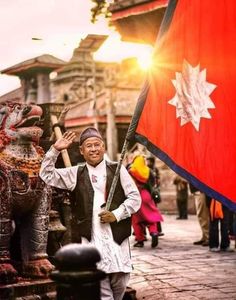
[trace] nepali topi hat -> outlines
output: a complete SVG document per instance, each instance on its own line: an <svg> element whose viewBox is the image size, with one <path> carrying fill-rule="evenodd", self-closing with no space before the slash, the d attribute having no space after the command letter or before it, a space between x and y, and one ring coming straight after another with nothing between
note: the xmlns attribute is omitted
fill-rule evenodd
<svg viewBox="0 0 236 300"><path fill-rule="evenodd" d="M93 137L99 138L99 139L103 140L102 136L101 135L97 129L93 127L89 127L87 128L81 132L79 139L79 141L80 147L86 139Z"/></svg>

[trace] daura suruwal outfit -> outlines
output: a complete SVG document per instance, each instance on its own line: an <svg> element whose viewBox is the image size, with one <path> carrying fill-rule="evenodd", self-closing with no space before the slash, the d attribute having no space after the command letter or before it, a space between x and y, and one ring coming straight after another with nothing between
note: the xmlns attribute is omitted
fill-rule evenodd
<svg viewBox="0 0 236 300"><path fill-rule="evenodd" d="M75 202L73 206L73 217L77 219L79 234L82 238L82 243L90 243L98 249L101 255L101 260L98 264L97 267L107 273L108 275L113 274L113 279L108 283L111 284L114 280L114 287L119 280L126 281L122 284L126 284L129 278L129 274L132 270L131 263L129 243L128 238L131 232L131 215L137 211L141 204L141 200L139 192L131 177L128 173L124 166L121 167L119 179L116 188L110 211L115 215L117 222L102 224L98 215L101 211L105 203L113 179L117 164L113 162L108 162L103 159L96 167L92 166L85 162L83 164L66 168L56 169L55 165L59 152L52 146L45 156L40 171L40 176L45 183L51 186L72 191L75 193ZM105 287L101 283L101 293L102 299L113 299ZM113 291L114 299L121 299L115 296L115 292ZM126 276L119 276L119 274L125 274ZM120 291L117 291L118 296Z"/></svg>

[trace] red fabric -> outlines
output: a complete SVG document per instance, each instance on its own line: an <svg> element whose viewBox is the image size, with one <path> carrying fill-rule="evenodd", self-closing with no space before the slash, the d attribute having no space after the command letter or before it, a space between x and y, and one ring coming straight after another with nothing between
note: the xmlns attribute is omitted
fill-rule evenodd
<svg viewBox="0 0 236 300"><path fill-rule="evenodd" d="M155 204L149 192L145 189L140 189L139 192L140 190L141 200L142 198L141 206L137 213L133 214L133 215L136 220L137 218L139 222L143 222L147 225L151 223L164 221L163 220L162 216Z"/></svg>
<svg viewBox="0 0 236 300"><path fill-rule="evenodd" d="M224 215L223 216L222 204L216 200L214 199L211 200L210 209L210 214L211 220L218 219L223 219Z"/></svg>
<svg viewBox="0 0 236 300"><path fill-rule="evenodd" d="M202 1L196 0L179 0L177 5L169 28L157 45L154 56L155 63L149 78L151 84L142 113L137 126L136 133L145 137L154 145L164 153L178 166L208 187L236 204L236 186L235 182L236 170L236 48L236 0L218 0L213 1L207 0ZM176 95L176 90L172 81L176 76L176 72L182 73L182 68L184 59L195 68L200 63L200 70L206 69L206 81L217 86L209 96L215 105L215 109L208 109L211 119L201 118L199 130L198 132L190 121L181 127L180 118L176 118L176 107L167 103Z"/></svg>
<svg viewBox="0 0 236 300"><path fill-rule="evenodd" d="M144 223L140 223L138 219L139 218L132 217L132 224L135 236L135 239L138 241L145 241L145 234L144 234L146 229L146 225ZM158 232L157 227L157 223L150 223L147 227L150 234L157 234Z"/></svg>
<svg viewBox="0 0 236 300"><path fill-rule="evenodd" d="M158 232L157 227L157 222L159 222L163 221L163 218L161 214L155 204L148 190L144 189L140 188L142 189L139 189L141 197L142 200L140 209L136 213L132 215L132 224L137 241L142 241L145 239L144 230L147 225L150 234L152 233L156 233Z"/></svg>

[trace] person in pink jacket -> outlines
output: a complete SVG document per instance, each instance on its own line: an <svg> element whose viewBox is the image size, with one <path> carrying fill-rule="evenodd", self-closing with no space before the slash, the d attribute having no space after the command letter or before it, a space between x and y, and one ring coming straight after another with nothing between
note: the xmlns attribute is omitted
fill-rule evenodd
<svg viewBox="0 0 236 300"><path fill-rule="evenodd" d="M151 174L150 169L147 165L145 160L143 156L139 155L134 158L134 159L129 168L129 172L133 178L139 190L142 200L140 209L136 213L132 215L132 224L135 236L136 242L133 247L143 247L146 239L145 233L147 227L152 239L151 245L154 249L158 244L158 237L157 222L163 221L163 218L156 205L151 195L150 186L149 182Z"/></svg>

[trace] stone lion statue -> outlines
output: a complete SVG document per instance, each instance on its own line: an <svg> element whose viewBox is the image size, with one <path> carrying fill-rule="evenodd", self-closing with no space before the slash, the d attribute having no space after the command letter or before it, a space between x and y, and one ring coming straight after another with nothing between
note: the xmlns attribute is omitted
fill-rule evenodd
<svg viewBox="0 0 236 300"><path fill-rule="evenodd" d="M42 115L42 111L39 106L14 103L9 103L0 106L0 283L12 283L17 281L17 273L29 277L47 277L53 268L53 265L48 261L46 251L48 233L49 215L51 192L40 179L38 175L42 157L44 153L41 147L38 146L39 140L42 134L42 130L35 125ZM12 234L17 231L20 234L17 236L21 255L21 262L16 263L10 252Z"/></svg>

